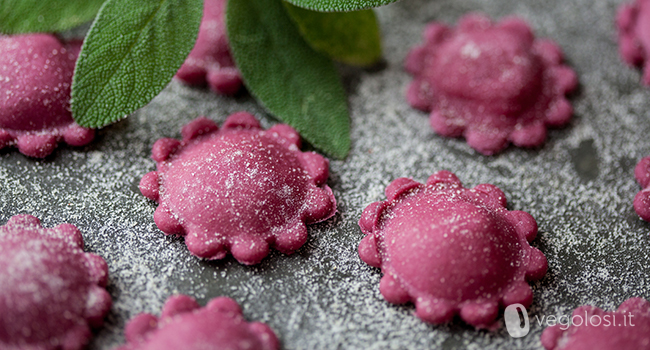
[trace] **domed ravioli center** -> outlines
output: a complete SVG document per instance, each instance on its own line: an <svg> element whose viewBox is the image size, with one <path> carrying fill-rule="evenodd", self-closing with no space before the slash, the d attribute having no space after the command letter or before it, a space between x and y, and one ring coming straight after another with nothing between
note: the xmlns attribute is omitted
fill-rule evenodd
<svg viewBox="0 0 650 350"><path fill-rule="evenodd" d="M25 131L32 131L67 125L73 122L69 107L70 91L75 61L61 43L54 36L39 34L27 36L9 36L0 38L0 88L1 93L0 98L0 128Z"/></svg>
<svg viewBox="0 0 650 350"><path fill-rule="evenodd" d="M504 102L517 103L539 90L542 67L537 57L532 53L530 43L520 40L515 33L507 31L491 29L483 32L475 32L459 35L453 39L441 45L431 66L436 70L433 77L441 90L453 96L468 98L485 101L492 101L496 100Z"/></svg>
<svg viewBox="0 0 650 350"><path fill-rule="evenodd" d="M257 131L209 135L209 140L202 139L198 142L189 145L174 158L174 163L164 178L165 184L163 196L168 199L170 209L181 217L185 218L186 224L206 232L216 225L222 230L232 232L266 231L270 227L285 226L287 218L296 217L302 209L307 191L308 175L303 169L295 155L285 147L266 137L261 136Z"/></svg>
<svg viewBox="0 0 650 350"><path fill-rule="evenodd" d="M476 298L478 292L483 295L500 293L517 271L522 249L517 235L508 223L486 209L475 204L447 198L431 199L426 205L414 205L407 200L402 202L393 209L394 218L386 222L384 229L385 252L395 275L399 276L403 283L411 288L428 294L433 292L435 297L450 300L464 301Z"/></svg>
<svg viewBox="0 0 650 350"><path fill-rule="evenodd" d="M61 318L64 313L76 315L83 314L83 309L86 305L87 293L85 286L85 281L88 277L83 267L79 265L80 256L67 247L67 243L54 240L39 241L35 239L27 246L11 246L7 249L0 248L0 252L4 257L2 262L9 263L12 267L11 271L0 269L0 281L4 281L5 286L0 286L0 309L5 313L3 318L12 322L4 324L0 321L0 328L5 329L0 334L0 339L8 339L20 336L24 330L32 328L29 318L23 316L26 310L39 310L39 327L31 331L25 338L29 343L38 343L49 340L53 335L51 329L73 328L79 320L72 318ZM43 273L50 270L52 266L58 266L55 274ZM30 292L34 293L34 299L25 299L24 295ZM7 244L0 238L0 245ZM60 254L61 250L66 251L66 255ZM59 301L54 304L52 300Z"/></svg>

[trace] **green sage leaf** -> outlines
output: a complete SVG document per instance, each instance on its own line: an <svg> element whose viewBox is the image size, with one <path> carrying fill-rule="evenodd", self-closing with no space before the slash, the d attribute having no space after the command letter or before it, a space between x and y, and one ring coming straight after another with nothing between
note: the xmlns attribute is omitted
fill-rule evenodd
<svg viewBox="0 0 650 350"><path fill-rule="evenodd" d="M104 0L0 0L0 33L10 34L34 32L55 32L69 29L89 21L93 19L104 2Z"/></svg>
<svg viewBox="0 0 650 350"><path fill-rule="evenodd" d="M329 13L312 11L295 6L288 2L282 1L291 17L297 25L302 35L312 47L338 61L348 64L362 66L368 66L377 62L381 57L381 37L375 14L372 9L349 12L333 12Z"/></svg>
<svg viewBox="0 0 650 350"><path fill-rule="evenodd" d="M329 155L341 158L346 156L350 148L349 119L346 95L335 67L330 59L314 50L307 44L290 18L280 0L231 0L228 4L226 14L227 29L233 56L249 90L269 112L298 130L302 137Z"/></svg>
<svg viewBox="0 0 650 350"><path fill-rule="evenodd" d="M116 121L147 104L169 83L193 47L196 40L203 12L203 0L108 0L99 13L85 40L77 63L73 80L71 106L74 119L79 124L86 127L101 127Z"/></svg>
<svg viewBox="0 0 650 350"><path fill-rule="evenodd" d="M340 12L353 11L377 7L389 4L398 1L396 0L285 0L296 6L312 10L324 12Z"/></svg>

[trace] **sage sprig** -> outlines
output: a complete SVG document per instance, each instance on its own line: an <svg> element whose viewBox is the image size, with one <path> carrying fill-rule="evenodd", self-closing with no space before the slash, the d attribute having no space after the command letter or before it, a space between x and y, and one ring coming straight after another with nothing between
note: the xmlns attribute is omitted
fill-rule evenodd
<svg viewBox="0 0 650 350"><path fill-rule="evenodd" d="M35 32L56 32L69 29L92 20L98 12L105 0L0 0L0 33L11 34Z"/></svg>
<svg viewBox="0 0 650 350"><path fill-rule="evenodd" d="M72 91L71 107L76 123L86 127L101 127L114 122L122 118L147 104L166 87L180 67L191 50L196 40L202 15L203 0L108 0L102 8L85 39L74 73Z"/></svg>
<svg viewBox="0 0 650 350"><path fill-rule="evenodd" d="M349 115L345 93L332 60L368 67L381 58L380 34L374 12L366 9L391 3L396 0L285 0L230 0L227 9L226 24L234 58L250 93L273 115L296 128L306 140L329 155L341 158L346 156L350 147ZM117 121L147 104L169 83L191 50L196 39L203 9L203 0L0 0L0 32L6 34L62 31L95 19L86 37L77 63L73 80L71 106L74 120L82 126L101 127Z"/></svg>
<svg viewBox="0 0 650 350"><path fill-rule="evenodd" d="M248 88L266 108L269 112L296 128L303 137L330 155L342 158L346 156L350 147L349 132L349 120L346 95L336 70L330 59L310 48L291 21L280 0L237 0L229 2L227 9L227 28L233 56Z"/></svg>

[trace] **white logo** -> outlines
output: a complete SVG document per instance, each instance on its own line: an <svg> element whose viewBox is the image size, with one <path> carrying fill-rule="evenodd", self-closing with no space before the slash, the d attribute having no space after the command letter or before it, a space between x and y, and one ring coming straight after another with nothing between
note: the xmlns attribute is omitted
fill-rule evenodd
<svg viewBox="0 0 650 350"><path fill-rule="evenodd" d="M530 329L529 320L528 314L526 308L521 304L513 304L506 307L504 314L506 328L510 336L514 338L519 338L524 336L528 334ZM522 317L523 319L523 327L522 324Z"/></svg>
<svg viewBox="0 0 650 350"><path fill-rule="evenodd" d="M579 327L581 326L598 327L602 328L607 327L634 327L633 319L634 315L630 312L626 314L614 313L602 315L594 314L585 309L583 314L563 315L559 316L555 315L543 316L535 315L534 317L537 323L540 327L544 325L550 327L558 325L561 330L566 330L572 326ZM520 338L527 335L530 330L529 316L525 307L521 304L513 304L506 307L504 313L505 324L508 334L514 338Z"/></svg>

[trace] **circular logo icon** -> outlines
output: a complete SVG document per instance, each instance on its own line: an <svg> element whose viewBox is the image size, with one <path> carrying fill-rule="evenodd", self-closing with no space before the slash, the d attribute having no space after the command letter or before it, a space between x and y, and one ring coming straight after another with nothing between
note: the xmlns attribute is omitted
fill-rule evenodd
<svg viewBox="0 0 650 350"><path fill-rule="evenodd" d="M530 329L529 320L526 308L521 304L513 304L506 307L504 314L506 328L510 336L514 338L519 338L524 336L528 334Z"/></svg>

